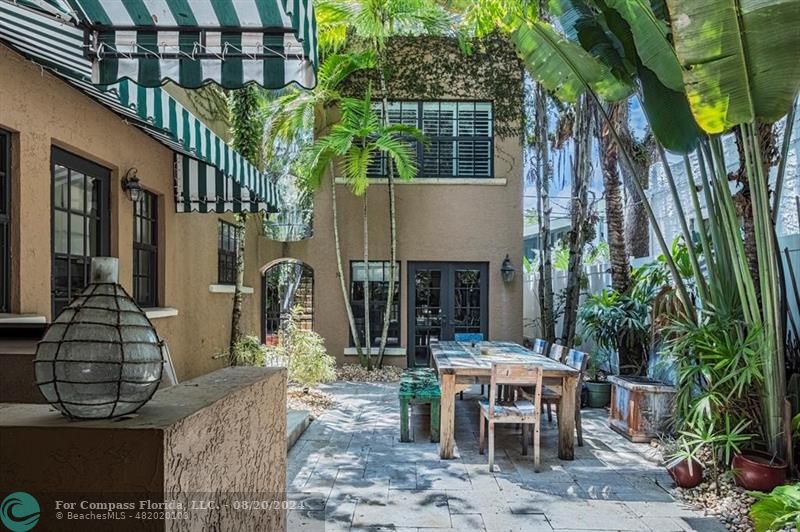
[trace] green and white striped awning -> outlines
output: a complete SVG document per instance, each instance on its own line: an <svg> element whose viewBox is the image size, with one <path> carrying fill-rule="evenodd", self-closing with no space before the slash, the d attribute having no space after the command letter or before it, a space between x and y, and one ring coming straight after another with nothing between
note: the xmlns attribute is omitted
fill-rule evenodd
<svg viewBox="0 0 800 532"><path fill-rule="evenodd" d="M91 82L91 63L82 53L84 32L73 25L14 3L0 0L0 40L41 66L49 69L66 81L118 114L126 121L140 128L162 143L176 152L176 211L181 212L232 212L277 211L279 199L274 183L266 174L260 172L215 134L199 119L182 106L161 87L147 88L127 80L99 88ZM208 185L212 169L215 174L213 187ZM222 184L217 186L218 174Z"/></svg>
<svg viewBox="0 0 800 532"><path fill-rule="evenodd" d="M294 83L305 88L313 88L316 82L317 47L315 19L311 0L0 0L25 6L74 23L85 30L84 53L92 63L92 81L97 84L111 84L126 78L142 86L155 87L170 81L187 88L196 88L212 81L231 90L252 82L273 90Z"/></svg>
<svg viewBox="0 0 800 532"><path fill-rule="evenodd" d="M127 78L142 86L155 87L169 80L187 88L196 88L213 81L228 89L239 88L252 81L266 88L275 89L294 83L306 88L315 86L315 67L317 60L316 25L311 0L68 0L86 28L87 55L93 62L93 83L108 84Z"/></svg>

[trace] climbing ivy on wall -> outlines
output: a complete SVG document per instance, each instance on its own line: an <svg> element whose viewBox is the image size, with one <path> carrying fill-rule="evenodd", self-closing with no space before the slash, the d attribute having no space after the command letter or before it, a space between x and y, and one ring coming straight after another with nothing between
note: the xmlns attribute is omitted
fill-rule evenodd
<svg viewBox="0 0 800 532"><path fill-rule="evenodd" d="M387 44L389 62L388 75L388 98L398 100L473 100L492 101L495 121L495 134L501 137L521 136L522 130L523 94L523 67L517 56L511 43L500 35L491 35L472 44L469 54L463 53L456 39L444 37L392 37ZM358 97L366 93L367 86L371 82L374 100L380 98L378 78L376 71L365 71L354 75L344 83L343 92L348 95Z"/></svg>

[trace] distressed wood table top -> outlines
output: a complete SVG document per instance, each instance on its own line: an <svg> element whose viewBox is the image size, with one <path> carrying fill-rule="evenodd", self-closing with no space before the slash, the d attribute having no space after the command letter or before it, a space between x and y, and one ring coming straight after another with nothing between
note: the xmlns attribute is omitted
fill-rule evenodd
<svg viewBox="0 0 800 532"><path fill-rule="evenodd" d="M489 376L491 372L491 366L493 362L506 362L533 363L541 365L545 376L550 377L558 377L577 376L579 371L557 361L535 353L513 342L491 341L477 342L475 345L451 341L431 342L430 350L436 368L440 374L448 374L482 376Z"/></svg>

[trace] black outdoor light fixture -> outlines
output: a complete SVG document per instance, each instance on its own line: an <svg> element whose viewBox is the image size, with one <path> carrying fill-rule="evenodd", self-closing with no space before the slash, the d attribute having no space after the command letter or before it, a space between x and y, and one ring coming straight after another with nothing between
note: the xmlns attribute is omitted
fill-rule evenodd
<svg viewBox="0 0 800 532"><path fill-rule="evenodd" d="M136 168L130 168L121 182L122 188L130 200L135 203L137 202L141 195L142 189L137 174L138 172Z"/></svg>
<svg viewBox="0 0 800 532"><path fill-rule="evenodd" d="M513 266L509 256L508 253L502 263L501 270L502 278L504 282L509 283L513 281L515 276L516 270Z"/></svg>

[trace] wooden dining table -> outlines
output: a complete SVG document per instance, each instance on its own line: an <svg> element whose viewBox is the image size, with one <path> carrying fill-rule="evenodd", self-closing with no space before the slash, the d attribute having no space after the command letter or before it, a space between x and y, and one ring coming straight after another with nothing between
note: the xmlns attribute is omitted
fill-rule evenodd
<svg viewBox="0 0 800 532"><path fill-rule="evenodd" d="M543 367L544 386L561 386L562 394L557 409L557 418L559 434L558 457L564 460L574 460L575 425L576 391L580 371L567 365L533 352L514 342L487 341L474 343L447 341L440 341L430 343L431 363L438 373L441 387L440 438L439 450L441 459L449 459L454 457L455 440L455 398L458 393L477 384L489 384L493 362L506 362L535 363Z"/></svg>

